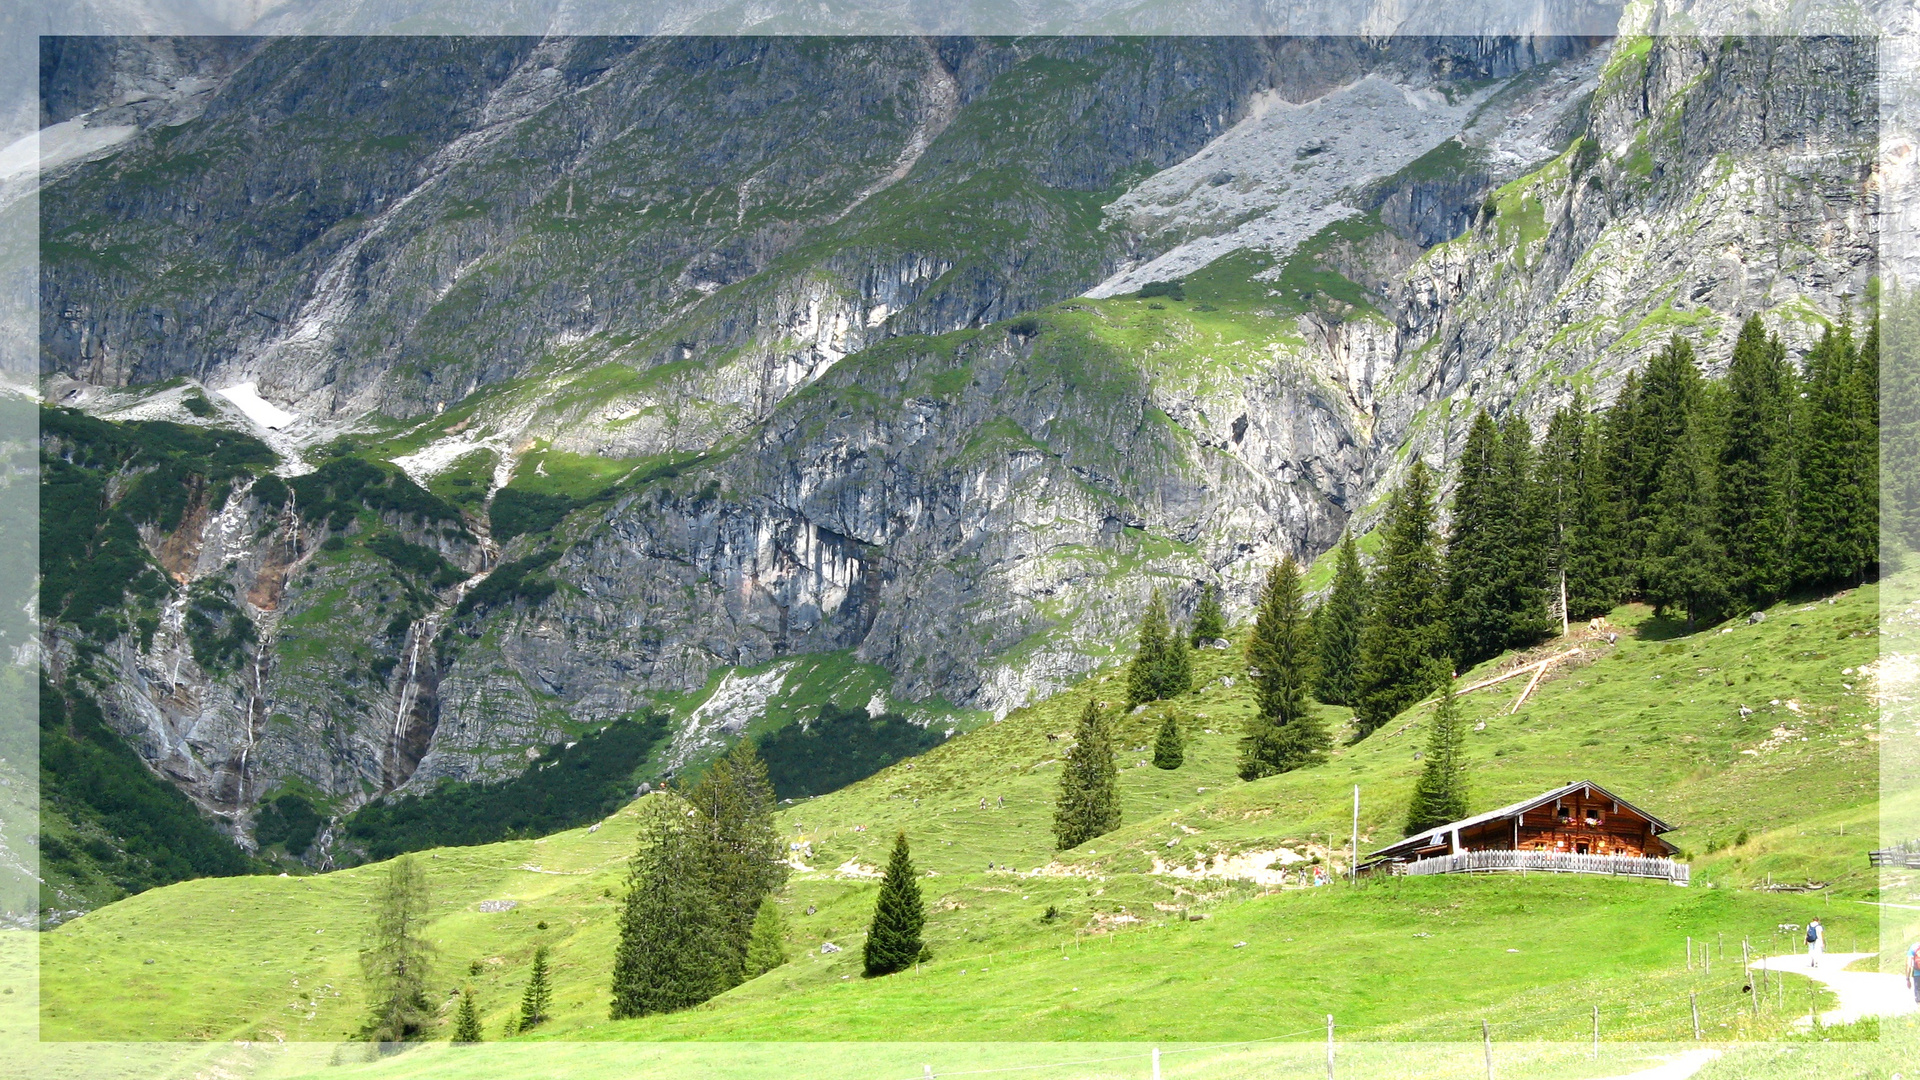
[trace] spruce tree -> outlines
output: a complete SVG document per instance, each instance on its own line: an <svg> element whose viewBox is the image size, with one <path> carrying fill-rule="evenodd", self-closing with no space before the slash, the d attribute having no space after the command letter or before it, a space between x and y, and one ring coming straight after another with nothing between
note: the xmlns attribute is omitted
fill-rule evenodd
<svg viewBox="0 0 1920 1080"><path fill-rule="evenodd" d="M1385 538L1370 591L1368 619L1361 636L1361 660L1357 682L1356 720L1361 738L1372 732L1441 683L1451 673L1446 648L1448 633L1440 559L1434 535L1432 476L1417 458L1404 482L1392 493L1383 528Z"/></svg>
<svg viewBox="0 0 1920 1080"><path fill-rule="evenodd" d="M1508 505L1499 486L1500 432L1490 416L1482 410L1473 419L1460 459L1454 491L1445 572L1452 653L1469 666L1498 653L1506 647L1509 620L1503 588Z"/></svg>
<svg viewBox="0 0 1920 1080"><path fill-rule="evenodd" d="M551 989L548 972L548 946L540 943L535 949L529 980L523 994L518 1022L518 1031L528 1031L549 1019L549 1010L551 1002Z"/></svg>
<svg viewBox="0 0 1920 1080"><path fill-rule="evenodd" d="M1865 573L1872 555L1860 541L1869 530L1863 526L1877 500L1877 491L1870 500L1862 480L1866 433L1861 414L1871 416L1858 356L1848 330L1829 328L1805 359L1805 385L1796 422L1798 474L1793 572L1796 583L1809 587L1824 587L1860 578Z"/></svg>
<svg viewBox="0 0 1920 1080"><path fill-rule="evenodd" d="M1880 366L1880 450L1882 457L1880 498L1884 534L1893 550L1920 551L1920 291L1889 283L1883 286L1880 299L1881 314L1873 333L1873 360ZM1885 326L1884 342L1878 328Z"/></svg>
<svg viewBox="0 0 1920 1080"><path fill-rule="evenodd" d="M1653 537L1658 511L1654 505L1666 467L1696 412L1702 381L1690 343L1677 334L1650 359L1625 418L1631 425L1623 491L1631 557L1639 558Z"/></svg>
<svg viewBox="0 0 1920 1080"><path fill-rule="evenodd" d="M1187 635L1183 633L1171 633L1168 639L1163 670L1161 689L1161 697L1169 700L1191 692L1193 675L1192 654L1187 643Z"/></svg>
<svg viewBox="0 0 1920 1080"><path fill-rule="evenodd" d="M1875 571L1879 563L1883 528L1881 510L1881 336L1878 321L1871 323L1858 351L1848 391L1852 399L1853 442L1851 487L1859 493L1860 502L1850 520L1847 538L1850 547L1849 562L1857 579L1863 580Z"/></svg>
<svg viewBox="0 0 1920 1080"><path fill-rule="evenodd" d="M1728 587L1735 610L1750 610L1768 605L1789 586L1794 532L1791 501L1794 461L1790 410L1798 395L1796 381L1779 338L1767 335L1757 314L1746 321L1734 346L1727 382L1728 408L1726 435L1719 454L1719 518L1730 576Z"/></svg>
<svg viewBox="0 0 1920 1080"><path fill-rule="evenodd" d="M1355 540L1350 530L1343 538L1337 550L1333 583L1325 601L1314 613L1317 664L1316 695L1320 701L1334 705L1350 705L1354 702L1361 633L1366 618L1367 584L1358 556Z"/></svg>
<svg viewBox="0 0 1920 1080"><path fill-rule="evenodd" d="M468 986L461 990L461 1000L456 1012L455 1026L451 1041L455 1044L472 1044L484 1041L472 988Z"/></svg>
<svg viewBox="0 0 1920 1080"><path fill-rule="evenodd" d="M905 835L903 831L898 833L880 887L877 903L863 951L864 972L869 977L890 974L911 967L923 953L922 933L925 921L925 911Z"/></svg>
<svg viewBox="0 0 1920 1080"><path fill-rule="evenodd" d="M1503 422L1494 472L1495 490L1505 509L1496 518L1501 535L1498 594L1504 619L1503 649L1527 648L1559 629L1557 622L1550 617L1547 588L1547 533L1536 480L1532 430L1525 417L1516 411Z"/></svg>
<svg viewBox="0 0 1920 1080"><path fill-rule="evenodd" d="M1203 647L1212 641L1224 639L1226 635L1226 627L1223 613L1219 601L1218 589L1215 585L1209 584L1204 587L1195 611L1190 639L1191 645L1196 648Z"/></svg>
<svg viewBox="0 0 1920 1080"><path fill-rule="evenodd" d="M740 962L732 947L730 910L721 902L711 877L714 865L708 844L697 828L685 802L668 794L653 801L642 814L640 846L630 866L628 886L619 917L619 937L613 965L611 1019L621 1019L677 1010L705 1001L730 986Z"/></svg>
<svg viewBox="0 0 1920 1080"><path fill-rule="evenodd" d="M1694 409L1670 451L1645 519L1649 531L1641 562L1642 593L1660 614L1674 607L1685 611L1688 625L1717 621L1732 600L1728 585L1732 573L1727 563L1717 508L1717 388L1703 388L1694 395Z"/></svg>
<svg viewBox="0 0 1920 1080"><path fill-rule="evenodd" d="M1468 795L1465 751L1466 725L1460 716L1452 683L1449 679L1434 707L1421 773L1416 783L1404 833L1410 835L1461 819L1467 815Z"/></svg>
<svg viewBox="0 0 1920 1080"><path fill-rule="evenodd" d="M423 868L413 855L402 855L388 864L374 906L374 919L360 957L369 1003L369 1015L359 1034L367 1040L382 1043L422 1040L434 1020L426 994L433 950L423 933L430 909L430 896Z"/></svg>
<svg viewBox="0 0 1920 1080"><path fill-rule="evenodd" d="M1564 575L1567 617L1572 621L1608 613L1622 598L1618 553L1618 525L1603 456L1601 426L1587 414L1582 399L1576 394L1573 403L1552 416L1540 450L1535 476L1540 520L1542 525L1548 590L1560 588L1553 570Z"/></svg>
<svg viewBox="0 0 1920 1080"><path fill-rule="evenodd" d="M1172 713L1168 713L1163 720L1153 747L1153 763L1156 767L1167 770L1179 769L1184 761L1184 743L1176 721Z"/></svg>
<svg viewBox="0 0 1920 1080"><path fill-rule="evenodd" d="M775 800L765 767L751 740L741 739L711 766L687 796L710 866L705 876L715 891L715 899L726 916L726 930L733 962L727 978L730 987L746 976L746 954L754 920L764 899L779 889L786 879L785 848L771 820Z"/></svg>
<svg viewBox="0 0 1920 1080"><path fill-rule="evenodd" d="M1059 850L1073 848L1118 826L1121 815L1112 740L1105 719L1096 703L1089 701L1076 726L1074 744L1063 761L1053 826Z"/></svg>
<svg viewBox="0 0 1920 1080"><path fill-rule="evenodd" d="M785 926L776 901L770 896L761 901L755 920L747 952L746 972L749 979L788 963L785 947Z"/></svg>
<svg viewBox="0 0 1920 1080"><path fill-rule="evenodd" d="M1290 553L1269 572L1248 643L1248 676L1253 685L1256 709L1243 738L1238 772L1242 779L1251 780L1284 772L1324 760L1329 738L1308 695L1313 677L1313 636L1304 610L1299 569Z"/></svg>
<svg viewBox="0 0 1920 1080"><path fill-rule="evenodd" d="M1166 606L1161 592L1155 588L1139 628L1137 649L1128 671L1128 704L1130 708L1147 702L1169 698L1186 688L1175 691L1173 673L1170 669L1172 642Z"/></svg>

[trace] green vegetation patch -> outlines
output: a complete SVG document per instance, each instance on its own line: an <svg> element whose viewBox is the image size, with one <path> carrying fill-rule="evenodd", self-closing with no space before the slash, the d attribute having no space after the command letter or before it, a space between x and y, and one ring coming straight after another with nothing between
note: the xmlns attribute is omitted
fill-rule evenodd
<svg viewBox="0 0 1920 1080"><path fill-rule="evenodd" d="M830 702L822 705L813 722L788 724L761 740L758 746L778 799L798 799L823 794L864 778L897 761L917 755L943 742L946 734L932 726L918 726L891 710L872 716L864 708L839 706Z"/></svg>
<svg viewBox="0 0 1920 1080"><path fill-rule="evenodd" d="M609 815L632 798L637 774L669 729L665 714L646 712L583 735L575 743L550 745L517 777L493 784L445 779L424 795L402 795L364 806L346 819L344 837L374 861L433 847L486 844L512 838L532 838L583 825Z"/></svg>

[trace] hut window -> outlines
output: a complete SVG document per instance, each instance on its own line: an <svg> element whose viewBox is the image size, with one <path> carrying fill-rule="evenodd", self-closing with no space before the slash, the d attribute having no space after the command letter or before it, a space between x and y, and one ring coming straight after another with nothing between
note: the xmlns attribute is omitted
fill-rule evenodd
<svg viewBox="0 0 1920 1080"><path fill-rule="evenodd" d="M1597 826L1603 823L1604 819L1602 811L1597 807L1590 807L1586 809L1584 819L1586 824L1590 826Z"/></svg>
<svg viewBox="0 0 1920 1080"><path fill-rule="evenodd" d="M1560 823L1565 824L1570 822L1572 815L1571 808L1564 805L1558 807L1557 812Z"/></svg>

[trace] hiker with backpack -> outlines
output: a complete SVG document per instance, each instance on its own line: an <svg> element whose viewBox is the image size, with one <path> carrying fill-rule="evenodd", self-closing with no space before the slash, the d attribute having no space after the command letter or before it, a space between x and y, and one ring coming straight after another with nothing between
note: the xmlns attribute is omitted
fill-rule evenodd
<svg viewBox="0 0 1920 1080"><path fill-rule="evenodd" d="M1811 959L1810 966L1814 968L1818 967L1819 958L1823 954L1825 945L1825 935L1819 919L1815 918L1808 924L1806 938L1808 953Z"/></svg>
<svg viewBox="0 0 1920 1080"><path fill-rule="evenodd" d="M1906 959L1906 977L1908 985L1914 994L1916 1005L1920 1005L1920 941L1910 946Z"/></svg>

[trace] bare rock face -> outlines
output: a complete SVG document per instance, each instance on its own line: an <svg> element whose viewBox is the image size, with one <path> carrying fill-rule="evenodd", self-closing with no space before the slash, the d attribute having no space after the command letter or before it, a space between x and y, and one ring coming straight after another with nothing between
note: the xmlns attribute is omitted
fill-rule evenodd
<svg viewBox="0 0 1920 1080"><path fill-rule="evenodd" d="M276 436L305 454L349 427L429 485L469 453L493 454L460 538L398 517L380 526L447 559L460 582L409 588L369 553L337 550L246 494L145 543L181 586L219 583L258 627L258 646L232 671L200 671L177 626L111 643L110 717L151 762L243 833L256 799L296 777L347 810L391 790L517 772L530 746L670 699L675 768L720 746L826 654L881 672L878 701L999 716L1124 656L1139 606L1157 584L1182 614L1211 582L1243 613L1265 568L1286 552L1309 559L1366 524L1414 454L1441 465L1479 407L1540 422L1579 388L1600 401L1676 331L1721 365L1741 319L1761 312L1795 350L1863 309L1874 270L1872 45L1851 39L1393 41L936 41L892 38L810 45L793 39L339 41L264 45L234 61L193 120L143 132L49 186L42 346L49 372L98 389L184 377L213 388L249 381L300 419ZM485 502L546 449L633 460L634 480L543 531L493 542ZM1103 299L1224 267L1245 299L1231 326ZM1392 151L1334 128L1367 119L1394 125ZM526 568L531 589L478 591ZM50 668L73 648L53 629Z"/></svg>

